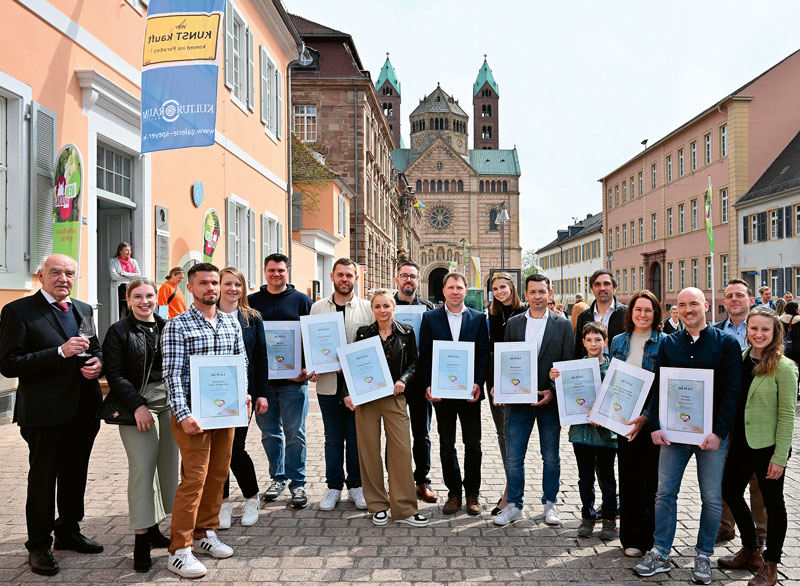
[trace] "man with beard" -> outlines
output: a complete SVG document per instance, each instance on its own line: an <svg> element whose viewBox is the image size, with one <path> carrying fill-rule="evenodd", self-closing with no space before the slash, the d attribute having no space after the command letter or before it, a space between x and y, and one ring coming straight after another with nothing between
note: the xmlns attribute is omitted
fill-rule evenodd
<svg viewBox="0 0 800 586"><path fill-rule="evenodd" d="M363 494L359 463L354 412L343 404L343 392L346 383L342 372L317 374L312 371L309 375L309 380L316 383L316 391L323 421L325 437L326 480L328 489L319 504L320 510L333 510L340 500L344 486L348 487L348 498L358 509L367 510L367 505ZM347 344L354 342L358 328L371 324L375 320L369 302L356 296L354 290L358 279L357 268L354 262L346 258L341 258L335 261L330 275L335 290L332 295L313 304L310 311L311 315L338 311L343 313ZM346 477L344 472L346 447Z"/></svg>
<svg viewBox="0 0 800 586"><path fill-rule="evenodd" d="M417 496L425 502L432 503L437 502L437 494L431 489L429 474L431 466L431 453L430 428L432 413L432 404L424 397L424 390L415 377L407 388L405 394L408 407L413 439L413 447L412 451L415 468L414 474ZM427 311L433 309L433 304L429 301L418 296L417 291L419 284L419 267L414 261L405 261L400 264L396 279L397 291L394 296L397 305L423 305Z"/></svg>
<svg viewBox="0 0 800 586"><path fill-rule="evenodd" d="M176 491L171 526L171 543L169 548L168 569L182 577L199 578L207 573L206 567L193 556L192 547L194 539L194 551L221 559L233 556L233 549L222 543L216 535L218 529L223 487L228 475L234 435L234 428L203 430L192 415L191 404L190 355L237 355L246 353L242 333L236 317L217 310L216 304L220 294L220 276L217 267L208 263L201 263L189 268L187 289L195 299L187 311L168 321L162 335L161 347L163 354L163 378L168 390L168 401L173 414L171 429L181 455L181 481Z"/></svg>
<svg viewBox="0 0 800 586"><path fill-rule="evenodd" d="M590 276L590 284L595 300L589 307L578 315L575 331L582 332L585 323L596 322L601 323L606 326L608 333L604 354L608 355L611 342L616 335L624 332L624 317L628 307L618 301L615 296L617 285L616 280L608 269L599 269ZM586 357L586 351L583 346L581 336L575 335L575 350L574 355L576 359Z"/></svg>

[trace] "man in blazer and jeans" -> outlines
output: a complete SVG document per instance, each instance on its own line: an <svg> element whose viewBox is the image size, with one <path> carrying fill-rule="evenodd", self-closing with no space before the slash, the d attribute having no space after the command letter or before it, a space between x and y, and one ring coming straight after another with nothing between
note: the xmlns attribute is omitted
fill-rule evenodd
<svg viewBox="0 0 800 586"><path fill-rule="evenodd" d="M42 288L38 293L6 304L0 316L0 374L19 379L14 417L30 451L26 509L28 539L25 545L29 552L29 565L34 573L48 576L58 573L59 567L50 549L55 534L54 548L94 554L103 552L103 546L81 534L79 524L84 515L84 499L90 454L100 426L96 413L103 399L97 379L102 370L102 353L96 336L87 339L79 336L80 320L93 314L89 304L70 298L77 270L76 262L68 256L58 254L47 257L38 273ZM58 516L56 520L56 486L58 491ZM85 350L90 358L76 356Z"/></svg>
<svg viewBox="0 0 800 586"><path fill-rule="evenodd" d="M534 423L538 421L540 449L543 463L542 497L545 524L558 526L561 522L557 507L557 496L560 485L560 457L559 452L560 422L554 393L550 389L549 373L554 362L572 360L574 354L572 325L568 319L547 309L548 298L551 293L549 277L539 274L527 276L525 296L529 303L528 311L513 317L506 323L505 342L536 342L538 351L538 401L528 404L510 404L507 425L508 442L506 462L506 472L508 488L508 506L501 511L493 522L498 525L505 525L523 518L522 510L525 481L524 461Z"/></svg>
<svg viewBox="0 0 800 586"><path fill-rule="evenodd" d="M442 510L444 514L454 514L462 505L462 489L466 494L467 514L478 515L482 511L479 499L482 455L480 442L481 437L480 402L484 398L482 388L485 381L490 351L487 322L483 314L464 305L467 288L465 275L452 271L445 276L443 284L445 304L440 308L424 313L420 329L420 377L426 390L426 398L434 403L440 440L440 457L443 470L444 481L448 489L448 498ZM475 342L475 359L472 398L467 400L461 399L435 399L431 394L433 340ZM460 420L465 451L463 481L459 466L455 444L456 432L456 419Z"/></svg>

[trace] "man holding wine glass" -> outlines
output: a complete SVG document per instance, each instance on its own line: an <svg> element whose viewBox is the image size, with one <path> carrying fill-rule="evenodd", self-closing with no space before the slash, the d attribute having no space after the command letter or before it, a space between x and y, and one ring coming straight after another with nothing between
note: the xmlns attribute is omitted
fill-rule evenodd
<svg viewBox="0 0 800 586"><path fill-rule="evenodd" d="M76 261L65 255L48 256L37 273L42 289L36 293L5 305L0 316L0 372L4 377L19 379L14 417L30 450L26 513L28 539L25 545L29 552L29 564L34 573L54 576L60 569L50 549L55 535L54 549L68 549L83 553L101 553L103 546L81 534L79 524L84 515L84 497L90 453L99 428L99 419L95 416L103 398L97 379L102 370L102 353L97 338L86 329L81 333L84 317L91 323L92 309L88 304L70 298L77 271ZM58 518L55 518L57 484L58 490Z"/></svg>

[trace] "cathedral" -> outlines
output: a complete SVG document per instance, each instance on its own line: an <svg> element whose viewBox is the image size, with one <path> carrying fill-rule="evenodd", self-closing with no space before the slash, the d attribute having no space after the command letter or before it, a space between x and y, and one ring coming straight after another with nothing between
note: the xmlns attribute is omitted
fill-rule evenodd
<svg viewBox="0 0 800 586"><path fill-rule="evenodd" d="M401 92L395 72L388 55L375 85L395 143L402 146L392 151L392 163L414 189L417 201L423 208L422 225L419 229L421 277L421 296L441 302L443 277L453 266L467 275L469 286L483 289L486 301L490 274L501 269L519 271L521 262L521 249L519 245L519 191L520 165L516 148L500 150L499 127L499 89L485 57L473 86L473 149L469 148L469 116L456 98L438 85L431 93L422 98L410 115L410 140L408 149L401 141ZM510 219L503 227L496 221L504 206Z"/></svg>

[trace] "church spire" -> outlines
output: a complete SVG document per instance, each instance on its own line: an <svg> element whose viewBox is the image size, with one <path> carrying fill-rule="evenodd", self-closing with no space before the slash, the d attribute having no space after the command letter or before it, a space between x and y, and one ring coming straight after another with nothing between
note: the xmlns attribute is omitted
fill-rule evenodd
<svg viewBox="0 0 800 586"><path fill-rule="evenodd" d="M499 96L499 90L491 69L488 64L487 59L487 55L484 55L484 61L479 71L473 87L473 96L476 96L483 86L488 82L495 93L495 94Z"/></svg>
<svg viewBox="0 0 800 586"><path fill-rule="evenodd" d="M385 62L380 72L378 79L375 84L376 90L379 90L387 80L391 84L397 94L400 95L400 84L397 79L395 71L390 61L388 52L387 51Z"/></svg>

